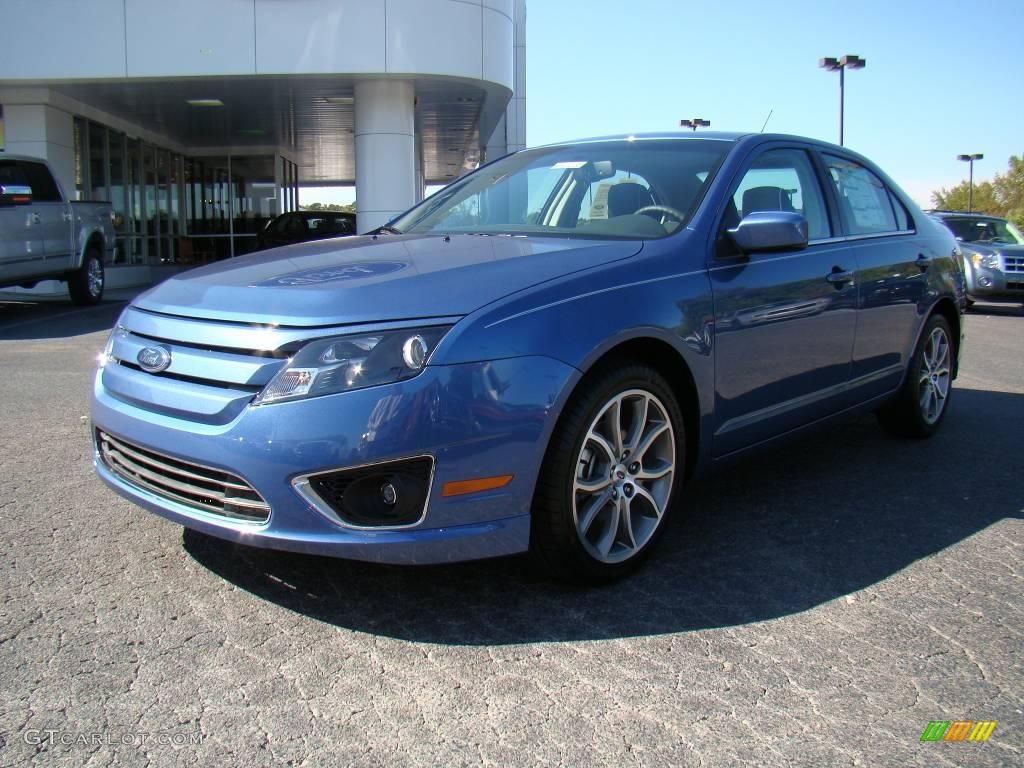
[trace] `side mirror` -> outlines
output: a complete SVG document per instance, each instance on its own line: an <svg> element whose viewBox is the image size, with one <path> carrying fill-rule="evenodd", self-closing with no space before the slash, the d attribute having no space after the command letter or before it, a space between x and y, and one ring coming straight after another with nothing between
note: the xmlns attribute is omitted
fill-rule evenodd
<svg viewBox="0 0 1024 768"><path fill-rule="evenodd" d="M32 190L30 186L12 185L0 185L0 206L29 205L32 201Z"/></svg>
<svg viewBox="0 0 1024 768"><path fill-rule="evenodd" d="M805 217L795 212L781 211L755 211L745 216L734 229L727 230L728 235L740 250L745 253L764 251L802 249L808 246L808 225Z"/></svg>

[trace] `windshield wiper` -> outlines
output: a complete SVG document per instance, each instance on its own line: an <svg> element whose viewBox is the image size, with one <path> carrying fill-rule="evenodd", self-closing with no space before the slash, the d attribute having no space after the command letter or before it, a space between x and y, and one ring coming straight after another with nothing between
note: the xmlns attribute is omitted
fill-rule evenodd
<svg viewBox="0 0 1024 768"><path fill-rule="evenodd" d="M369 235L390 234L396 235L403 233L398 229L390 226L384 225L365 234Z"/></svg>

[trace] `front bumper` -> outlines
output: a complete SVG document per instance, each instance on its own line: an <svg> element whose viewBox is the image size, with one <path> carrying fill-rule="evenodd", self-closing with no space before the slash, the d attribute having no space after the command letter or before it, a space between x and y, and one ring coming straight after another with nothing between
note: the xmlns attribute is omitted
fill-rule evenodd
<svg viewBox="0 0 1024 768"><path fill-rule="evenodd" d="M1024 302L1024 272L1005 272L1001 270L977 266L969 262L966 270L967 286L967 295L972 300L995 302Z"/></svg>
<svg viewBox="0 0 1024 768"><path fill-rule="evenodd" d="M389 563L434 563L490 557L526 551L529 540L529 510L539 466L561 396L578 376L577 370L549 358L527 357L449 366L430 366L414 380L310 399L245 408L226 425L204 424L153 411L120 399L104 388L100 371L94 382L92 418L96 428L159 454L233 473L251 485L270 505L270 519L260 524L228 519L169 499L129 482L111 471L97 451L93 456L98 475L119 494L145 508L189 528L247 545ZM423 520L400 530L362 529L340 525L315 509L292 484L306 474L425 455L435 459L434 476ZM453 481L512 474L513 480L501 490L445 498L443 486Z"/></svg>

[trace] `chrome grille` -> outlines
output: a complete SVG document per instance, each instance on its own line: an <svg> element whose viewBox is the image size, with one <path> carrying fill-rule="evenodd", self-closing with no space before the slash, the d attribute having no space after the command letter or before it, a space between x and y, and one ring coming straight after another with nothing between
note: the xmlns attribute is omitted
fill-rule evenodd
<svg viewBox="0 0 1024 768"><path fill-rule="evenodd" d="M1004 258L1006 272L1024 272L1024 256L1012 256L1006 255Z"/></svg>
<svg viewBox="0 0 1024 768"><path fill-rule="evenodd" d="M130 485L149 491L157 495L203 511L241 522L263 523L269 519L270 507L257 491L242 479L230 473L170 457L116 438L101 430L96 430L96 445L103 462L107 468Z"/></svg>

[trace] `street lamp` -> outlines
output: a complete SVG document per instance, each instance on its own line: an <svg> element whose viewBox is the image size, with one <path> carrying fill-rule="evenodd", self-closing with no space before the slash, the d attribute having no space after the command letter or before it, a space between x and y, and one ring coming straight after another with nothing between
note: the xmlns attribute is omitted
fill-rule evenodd
<svg viewBox="0 0 1024 768"><path fill-rule="evenodd" d="M968 213L972 212L973 204L973 165L974 161L983 159L984 155L981 153L976 153L972 154L961 154L957 156L957 159L969 163L969 190Z"/></svg>
<svg viewBox="0 0 1024 768"><path fill-rule="evenodd" d="M711 121L700 118L695 118L691 119L684 119L680 120L680 127L689 127L695 132L698 127L710 127Z"/></svg>
<svg viewBox="0 0 1024 768"><path fill-rule="evenodd" d="M846 55L839 58L822 58L818 61L820 67L829 71L839 71L840 93L839 132L839 145L844 145L844 74L846 69L860 69L866 67L866 60L854 55Z"/></svg>

